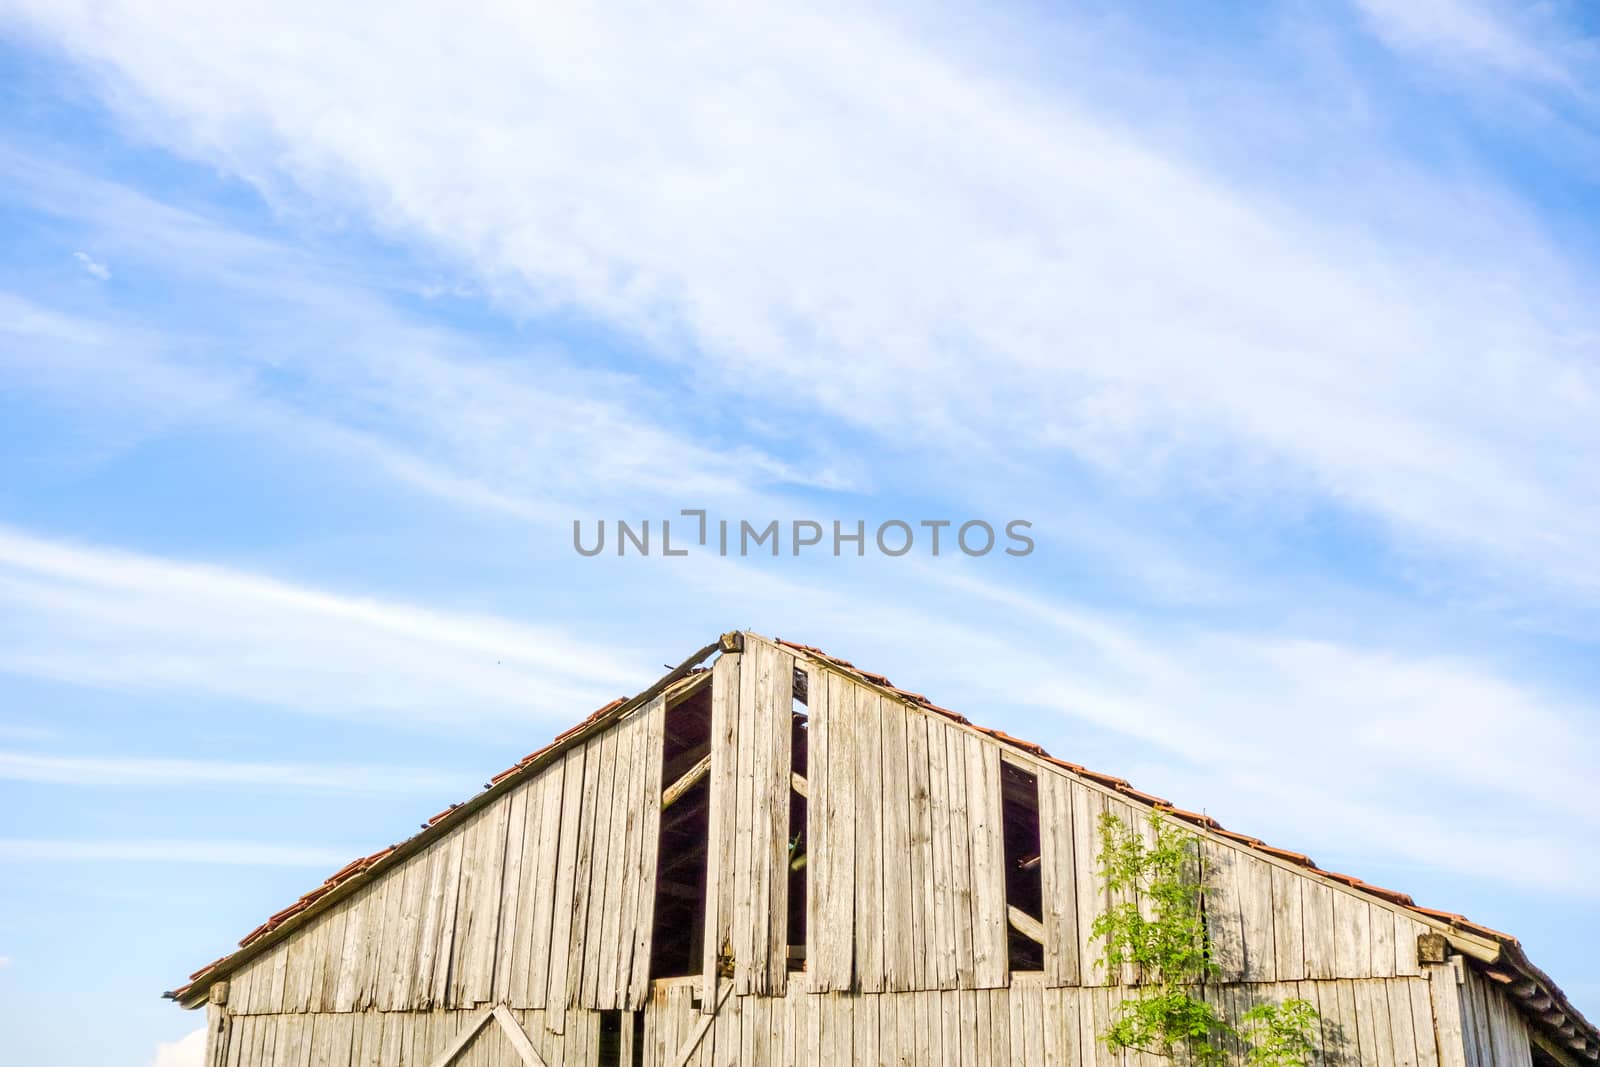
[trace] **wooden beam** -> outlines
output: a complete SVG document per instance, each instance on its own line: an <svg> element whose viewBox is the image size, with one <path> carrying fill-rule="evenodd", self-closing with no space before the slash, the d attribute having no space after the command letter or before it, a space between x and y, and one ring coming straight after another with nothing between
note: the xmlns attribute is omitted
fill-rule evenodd
<svg viewBox="0 0 1600 1067"><path fill-rule="evenodd" d="M733 981L719 983L721 987L710 1014L703 1014L700 1021L685 1043L674 1056L671 1067L684 1067L697 1049L716 1019L716 1015L733 990Z"/></svg>
<svg viewBox="0 0 1600 1067"><path fill-rule="evenodd" d="M1010 925L1020 933L1039 944L1043 947L1044 941L1044 928L1042 923L1013 905L1008 907L1008 916Z"/></svg>
<svg viewBox="0 0 1600 1067"><path fill-rule="evenodd" d="M456 1036L436 1058L431 1061L430 1067L448 1067L465 1049L494 1014L494 1008L486 1008L461 1031Z"/></svg>
<svg viewBox="0 0 1600 1067"><path fill-rule="evenodd" d="M711 765L711 756L708 751L703 758L663 791L661 808L664 812L709 772Z"/></svg>
<svg viewBox="0 0 1600 1067"><path fill-rule="evenodd" d="M1552 1059L1564 1067L1580 1067L1580 1060L1572 1054L1572 1051L1559 1045L1537 1029L1529 1028L1529 1035L1532 1041Z"/></svg>
<svg viewBox="0 0 1600 1067"><path fill-rule="evenodd" d="M521 1059L525 1067L549 1067L534 1047L526 1032L520 1023L505 1005L496 1005L493 1009L493 1014Z"/></svg>

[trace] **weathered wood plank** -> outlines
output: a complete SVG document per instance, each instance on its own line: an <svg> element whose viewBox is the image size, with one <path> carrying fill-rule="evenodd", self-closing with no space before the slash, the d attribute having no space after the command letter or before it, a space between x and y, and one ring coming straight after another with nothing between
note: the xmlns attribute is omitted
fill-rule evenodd
<svg viewBox="0 0 1600 1067"><path fill-rule="evenodd" d="M930 718L925 722L928 760L930 822L932 830L931 854L934 904L931 952L937 989L953 989L958 981L957 956L957 921L951 836L950 789L948 767L947 729L942 722Z"/></svg>
<svg viewBox="0 0 1600 1067"><path fill-rule="evenodd" d="M642 807L639 823L638 863L631 918L631 942L630 971L624 973L627 983L627 1002L624 1006L631 1010L643 1009L649 982L649 965L652 948L654 899L659 861L662 762L664 750L666 703L664 698L659 698L650 705L646 714L641 754L643 771L639 784Z"/></svg>
<svg viewBox="0 0 1600 1067"><path fill-rule="evenodd" d="M914 916L917 904L912 892L911 873L910 789L908 775L906 708L898 701L884 697L880 702L882 751L880 780L883 871L884 968L885 988L891 991L913 990L921 984L917 966Z"/></svg>
<svg viewBox="0 0 1600 1067"><path fill-rule="evenodd" d="M1045 982L1052 986L1077 985L1080 980L1080 941L1078 928L1076 864L1078 860L1074 837L1071 781L1064 775L1042 771L1037 774L1040 830L1040 865Z"/></svg>
<svg viewBox="0 0 1600 1067"><path fill-rule="evenodd" d="M1302 929L1308 979L1332 979L1338 972L1335 942L1334 890L1330 886L1308 879L1302 879Z"/></svg>
<svg viewBox="0 0 1600 1067"><path fill-rule="evenodd" d="M436 849L428 848L411 857L404 865L397 930L398 938L393 949L386 993L380 1006L388 1010L416 1010L418 1006L412 998L413 976L418 969L418 961L421 949L421 931L426 904L425 895L432 873L432 866Z"/></svg>
<svg viewBox="0 0 1600 1067"><path fill-rule="evenodd" d="M529 1008L528 979L530 944L539 862L539 836L542 814L541 775L518 789L521 812L513 811L512 821L508 826L508 855L503 890L507 896L502 901L495 981L495 996L518 1010Z"/></svg>
<svg viewBox="0 0 1600 1067"><path fill-rule="evenodd" d="M1356 979L1368 977L1372 974L1371 959L1370 906L1367 901L1345 892L1334 891L1333 905L1335 969L1338 977Z"/></svg>
<svg viewBox="0 0 1600 1067"><path fill-rule="evenodd" d="M811 873L808 903L808 985L813 992L848 991L852 984L855 850L854 787L854 724L846 681L831 673L814 667L808 674L808 709L810 721L809 772L816 794L808 809L808 868Z"/></svg>
<svg viewBox="0 0 1600 1067"><path fill-rule="evenodd" d="M1005 865L1001 802L1000 762L998 745L973 735L967 735L968 804L970 822L970 854L974 926L974 985L982 989L1004 986L1008 980L1007 914L1004 883Z"/></svg>
<svg viewBox="0 0 1600 1067"><path fill-rule="evenodd" d="M619 942L621 938L621 923L627 910L622 900L632 896L633 880L638 872L629 855L631 826L637 822L638 799L633 779L636 742L643 723L636 712L611 729L617 735L613 759L615 763L609 807L606 856L604 863L597 866L594 878L596 900L602 904L598 924L591 917L590 930L598 942L590 951L590 963L595 965L592 981L586 974L585 987L590 996L589 1005L596 1009L618 1009L622 999L618 970ZM631 950L632 940L630 929L628 943Z"/></svg>
<svg viewBox="0 0 1600 1067"><path fill-rule="evenodd" d="M1423 1040L1413 1016L1411 996L1407 981L1390 979L1382 982L1380 988L1387 997L1387 1013L1390 1027L1395 1067L1417 1067L1419 1060L1419 1046ZM1431 1026L1426 1039L1431 1043L1432 1039Z"/></svg>
<svg viewBox="0 0 1600 1067"><path fill-rule="evenodd" d="M1274 918L1272 867L1260 858L1236 851L1234 871L1239 896L1243 952L1243 977L1250 982L1276 982L1279 977L1277 970L1277 943Z"/></svg>
<svg viewBox="0 0 1600 1067"><path fill-rule="evenodd" d="M1302 980L1308 977L1307 972L1303 927L1302 883L1306 880L1290 871L1272 865L1270 869L1270 888L1272 912L1274 966L1277 978L1286 981Z"/></svg>
<svg viewBox="0 0 1600 1067"><path fill-rule="evenodd" d="M919 990L938 988L939 980L936 952L934 869L929 779L927 715L913 709L906 709L909 850L910 856L909 874L913 908L912 919L912 950Z"/></svg>
<svg viewBox="0 0 1600 1067"><path fill-rule="evenodd" d="M1416 1042L1417 1062L1420 1067L1441 1067L1442 1063L1439 1042L1440 1036L1430 997L1429 982L1420 978L1409 978L1405 985L1411 1004L1412 1024Z"/></svg>
<svg viewBox="0 0 1600 1067"><path fill-rule="evenodd" d="M730 874L737 869L736 826L738 766L738 717L741 653L722 654L713 667L712 715L713 719L711 784L709 794L709 823L707 901L708 910L702 967L702 982L707 994L703 999L704 1011L709 1014L715 1009L711 993L717 989L718 959L725 950L731 950L736 907Z"/></svg>
<svg viewBox="0 0 1600 1067"><path fill-rule="evenodd" d="M1221 969L1223 981L1234 982L1244 980L1246 971L1245 930L1240 872L1242 857L1233 848L1208 839L1202 839L1201 851L1204 882L1204 907L1206 928L1211 940L1213 959Z"/></svg>
<svg viewBox="0 0 1600 1067"><path fill-rule="evenodd" d="M545 770L538 779L541 793L536 879L530 883L533 911L525 953L519 950L518 965L526 968L527 994L525 1002L529 1007L544 1010L548 1008L551 967L556 951L552 933L557 927L557 900L562 862L562 844L576 828L568 829L565 803L568 787L567 774L572 765L570 760L563 759Z"/></svg>
<svg viewBox="0 0 1600 1067"><path fill-rule="evenodd" d="M1428 929L1400 915L1395 915L1396 932L1395 937L1395 971L1398 976L1420 976L1422 972L1419 965L1418 954L1418 937Z"/></svg>
<svg viewBox="0 0 1600 1067"><path fill-rule="evenodd" d="M768 768L763 782L768 833L763 861L764 873L767 937L758 988L765 995L782 997L787 991L789 854L791 804L794 657L774 646L764 645L761 654L762 665L760 714L768 735Z"/></svg>
<svg viewBox="0 0 1600 1067"><path fill-rule="evenodd" d="M971 821L967 799L966 735L958 730L944 727L949 788L949 840L951 852L951 880L952 920L955 934L957 988L973 989L975 978L975 907L973 899L973 875L971 853Z"/></svg>
<svg viewBox="0 0 1600 1067"><path fill-rule="evenodd" d="M856 740L855 793L855 839L856 861L854 925L857 985L864 992L882 992L886 986L884 960L884 879L881 776L882 760L882 721L877 693L863 686L851 685L849 689ZM856 1040L862 1040L859 1025Z"/></svg>
<svg viewBox="0 0 1600 1067"><path fill-rule="evenodd" d="M1369 927L1370 939L1369 964L1371 977L1384 978L1392 977L1396 975L1395 914L1387 908L1373 903L1369 908Z"/></svg>
<svg viewBox="0 0 1600 1067"><path fill-rule="evenodd" d="M579 877L577 861L580 839L583 828L587 746L575 746L565 754L560 800L561 824L554 866L555 876L552 895L548 961L545 986L545 1027L554 1033L563 1035L570 987L569 978L573 948L572 930L575 912L574 896Z"/></svg>
<svg viewBox="0 0 1600 1067"><path fill-rule="evenodd" d="M1105 811L1104 796L1075 781L1071 786L1073 822L1074 874L1076 883L1077 927L1081 981L1084 986L1103 985L1114 979L1101 964L1103 945L1092 933L1094 920L1109 906L1109 896L1099 872L1100 820Z"/></svg>
<svg viewBox="0 0 1600 1067"><path fill-rule="evenodd" d="M618 750L624 726L619 724L599 735L599 769L592 806L586 804L586 813L593 812L593 825L587 884L580 887L584 900L575 907L584 914L582 923L575 923L575 942L581 937L582 950L580 966L572 971L577 984L569 1005L591 1009L598 1007L601 999L598 983L603 966L604 943L603 938L607 911L616 901L607 891L611 883L611 864L615 851L615 836L612 831L613 815L618 807L615 786L619 767Z"/></svg>
<svg viewBox="0 0 1600 1067"><path fill-rule="evenodd" d="M734 986L736 995L743 997L754 990L758 938L755 899L759 890L755 862L760 847L755 843L758 770L756 766L757 751L764 746L764 736L755 723L753 714L759 682L758 646L747 641L739 674L737 747L734 804L733 938L734 958ZM758 939L764 950L765 939L764 934Z"/></svg>
<svg viewBox="0 0 1600 1067"><path fill-rule="evenodd" d="M430 1062L432 1067L449 1067L467 1047L493 1016L494 1010L491 1006L482 1010L473 1015L467 1025L461 1027Z"/></svg>

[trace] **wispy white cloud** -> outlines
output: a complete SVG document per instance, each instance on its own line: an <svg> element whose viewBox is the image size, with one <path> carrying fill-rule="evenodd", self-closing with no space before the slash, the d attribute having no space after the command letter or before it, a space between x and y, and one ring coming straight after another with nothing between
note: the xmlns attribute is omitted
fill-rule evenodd
<svg viewBox="0 0 1600 1067"><path fill-rule="evenodd" d="M408 791L459 783L462 777L424 768L362 764L267 762L165 758L71 756L0 750L0 780L110 788L224 788L237 791L257 788L340 793L375 793Z"/></svg>
<svg viewBox="0 0 1600 1067"><path fill-rule="evenodd" d="M1053 86L1046 91L995 75L955 43L884 16L774 9L618 19L589 10L439 21L416 12L387 19L380 62L366 16L318 8L315 35L291 4L244 19L145 4L27 6L29 24L114 78L118 100L146 131L281 194L294 187L337 209L354 206L394 233L441 250L497 291L544 309L573 307L644 338L670 367L693 354L731 400L768 422L804 413L903 447L930 448L980 468L987 456L1025 452L1035 470L1071 458L1123 478L1253 500L1265 517L1288 496L1292 520L1305 500L1371 517L1399 540L1593 598L1600 585L1600 504L1590 472L1600 456L1600 390L1588 357L1600 332L1583 275L1493 190L1430 184L1402 216L1364 190L1303 210L1269 176L1220 178ZM452 446L488 465L505 463L504 438L456 421ZM459 63L431 62L444 38Z"/></svg>
<svg viewBox="0 0 1600 1067"><path fill-rule="evenodd" d="M1399 49L1423 52L1443 61L1569 88L1573 83L1561 60L1528 36L1514 21L1515 7L1481 0L1355 0L1360 9L1382 38Z"/></svg>
<svg viewBox="0 0 1600 1067"><path fill-rule="evenodd" d="M74 257L88 274L102 281L108 281L111 277L111 272L107 267L83 251L77 251L73 253Z"/></svg>
<svg viewBox="0 0 1600 1067"><path fill-rule="evenodd" d="M637 375L589 367L538 337L491 337L421 321L393 306L394 279L376 278L149 197L133 189L31 156L0 151L0 176L18 202L79 227L127 260L210 289L252 327L236 337L203 323L183 322L164 335L145 322L99 321L56 310L15 294L0 294L0 305L25 343L1 355L24 386L52 391L62 402L97 405L106 399L188 420L241 421L282 437L316 439L422 490L467 504L536 519L570 515L553 497L581 505L604 493L720 495L774 483L838 486L847 479L828 465L781 460L755 442L704 440L690 428L692 405L669 399Z"/></svg>
<svg viewBox="0 0 1600 1067"><path fill-rule="evenodd" d="M158 1043L155 1053L148 1067L202 1067L204 1060L206 1041L206 1027L199 1027L176 1041Z"/></svg>
<svg viewBox="0 0 1600 1067"><path fill-rule="evenodd" d="M0 858L8 862L121 862L286 867L339 867L360 851L232 840L144 839L93 840L0 838Z"/></svg>
<svg viewBox="0 0 1600 1067"><path fill-rule="evenodd" d="M13 961L12 957L5 955L0 955L0 969L7 969L12 965Z"/></svg>
<svg viewBox="0 0 1600 1067"><path fill-rule="evenodd" d="M610 687L649 678L607 646L584 642L553 626L528 625L489 616L434 610L395 601L345 595L236 570L53 542L0 527L0 602L9 606L0 625L0 670L93 685L178 688L257 701L310 712L373 717L417 723L476 724L485 730L512 720L566 721L617 694Z"/></svg>

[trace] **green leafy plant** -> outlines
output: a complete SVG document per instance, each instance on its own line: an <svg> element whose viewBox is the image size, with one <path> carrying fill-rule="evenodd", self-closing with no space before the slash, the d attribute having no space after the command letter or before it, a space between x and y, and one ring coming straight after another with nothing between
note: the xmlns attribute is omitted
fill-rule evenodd
<svg viewBox="0 0 1600 1067"><path fill-rule="evenodd" d="M1243 1014L1240 1033L1248 1044L1248 1063L1256 1067L1302 1067L1310 1062L1314 1049L1314 1036L1319 1024L1319 1013L1308 1001L1296 998L1277 1004L1263 1003L1252 1007Z"/></svg>
<svg viewBox="0 0 1600 1067"><path fill-rule="evenodd" d="M1099 822L1098 874L1114 902L1095 919L1090 932L1103 945L1098 965L1110 976L1131 967L1136 983L1136 995L1122 1000L1110 1027L1099 1039L1112 1049L1137 1051L1197 1066L1226 1063L1230 1038L1245 1047L1245 1062L1255 1067L1288 1067L1310 1063L1317 1012L1306 1000L1257 1005L1245 1013L1238 1030L1202 996L1205 985L1222 977L1212 954L1204 917L1204 886L1197 838L1152 814L1148 836L1107 812Z"/></svg>

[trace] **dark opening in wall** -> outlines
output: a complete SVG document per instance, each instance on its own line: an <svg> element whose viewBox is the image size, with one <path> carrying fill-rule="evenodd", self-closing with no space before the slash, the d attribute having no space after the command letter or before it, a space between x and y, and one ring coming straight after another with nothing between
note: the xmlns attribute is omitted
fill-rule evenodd
<svg viewBox="0 0 1600 1067"><path fill-rule="evenodd" d="M597 1063L598 1067L622 1067L622 1012L615 1010L602 1010L599 1014L598 1052Z"/></svg>
<svg viewBox="0 0 1600 1067"><path fill-rule="evenodd" d="M807 892L809 875L806 835L808 812L808 720L806 712L807 674L797 669L794 673L791 744L791 778L789 827L788 946L788 969L792 971L804 970L806 957Z"/></svg>
<svg viewBox="0 0 1600 1067"><path fill-rule="evenodd" d="M1033 936L1039 933L1042 914L1042 877L1040 869L1040 830L1038 785L1036 777L1008 763L1002 762L1002 805L1004 829L1005 886L1007 907L1022 913L1025 919L1020 921L1012 914L1008 923L1009 968L1014 971L1043 970L1043 945Z"/></svg>
<svg viewBox="0 0 1600 1067"><path fill-rule="evenodd" d="M661 818L650 971L651 978L692 976L701 971L706 905L707 847L709 824L709 759L711 739L711 686L707 683L666 713L662 760L663 804Z"/></svg>

